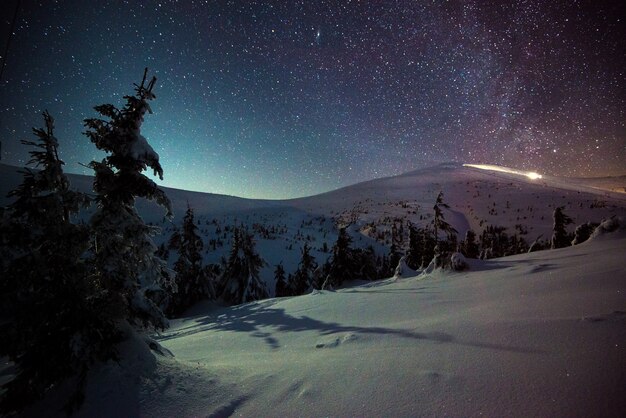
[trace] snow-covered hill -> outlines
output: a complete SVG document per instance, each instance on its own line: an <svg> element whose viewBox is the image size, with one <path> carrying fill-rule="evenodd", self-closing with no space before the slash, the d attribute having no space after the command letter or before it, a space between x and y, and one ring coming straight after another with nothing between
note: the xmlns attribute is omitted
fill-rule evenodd
<svg viewBox="0 0 626 418"><path fill-rule="evenodd" d="M404 246L408 245L407 221L426 226L432 219L432 208L439 190L444 192L444 199L451 207L445 212L446 220L454 226L462 239L467 229L472 229L478 234L489 225L506 227L509 235L517 234L530 243L540 236L549 240L553 226L552 214L556 206L564 206L566 212L574 221L570 231L579 223L598 222L613 215L626 216L626 194L612 191L626 187L626 178L598 179L568 179L545 176L534 180L524 175L481 169L448 163L395 176L361 183L319 195L291 200L257 200L164 188L173 203L176 217L173 224L164 221L162 209L148 202L137 203L144 219L162 226L163 234L155 239L157 243L167 242L175 226L180 224L188 203L193 208L205 246L205 263L216 263L229 251L231 235L228 228L245 223L255 234L258 251L268 264L260 273L270 290L274 290L273 267L282 262L287 273L295 272L300 256L300 251L305 242L312 248L311 253L320 264L326 261L337 236L337 227L348 225L356 247L372 246L378 255L387 254L391 245L391 225L404 225ZM6 204L4 196L22 180L14 167L0 165L0 204ZM70 175L72 185L83 192L90 192L92 179L85 176ZM170 263L177 255L171 253Z"/></svg>
<svg viewBox="0 0 626 418"><path fill-rule="evenodd" d="M525 176L445 164L389 178L375 180L309 198L280 201L263 201L167 189L180 221L188 201L194 209L206 244L219 237L223 245L206 249L205 260L216 260L229 249L227 226L244 223L256 232L259 252L270 264L263 272L271 287L271 265L283 261L287 271L297 264L300 247L308 242L319 262L324 260L323 244L333 245L338 225L349 225L356 246L374 245L377 252L387 251L386 232L392 223L429 223L435 197L441 189L451 207L445 216L462 234L468 227L480 232L486 225L501 225L530 237L551 234L553 208L560 205L578 223L622 216L622 229L597 236L578 246L482 261L470 260L470 270L459 274L437 270L427 275L354 284L334 292L322 291L298 297L271 299L228 308L209 302L198 304L156 339L163 346L159 353L150 351L139 336L123 343L120 363L111 362L92 369L80 417L365 416L622 416L626 406L626 264L625 195L600 189L585 180L543 178L533 180ZM57 416L62 396L62 386L24 414L28 416ZM173 229L150 204L141 203L143 218L162 224L165 234L158 239L164 242ZM0 166L2 197L21 180L12 167ZM71 175L72 185L84 191L90 190L91 178ZM0 367L0 382L10 379L12 367ZM618 179L609 183L611 190L620 187Z"/></svg>
<svg viewBox="0 0 626 418"><path fill-rule="evenodd" d="M469 272L457 273L436 271L432 274L372 283L331 292L323 291L297 297L272 299L228 308L207 304L197 306L156 339L164 346L163 355L152 353L138 339L124 343L120 365L112 362L91 371L85 404L78 415L82 417L320 417L508 416L621 417L626 409L626 247L626 228L604 234L577 246L483 261L473 260ZM53 395L25 416L50 416L59 399Z"/></svg>

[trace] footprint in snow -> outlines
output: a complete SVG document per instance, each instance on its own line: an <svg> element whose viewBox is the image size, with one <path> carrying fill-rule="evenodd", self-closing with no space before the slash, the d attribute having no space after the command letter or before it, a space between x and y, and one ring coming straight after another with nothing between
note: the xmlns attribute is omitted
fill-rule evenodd
<svg viewBox="0 0 626 418"><path fill-rule="evenodd" d="M341 337L334 337L320 341L316 342L315 348L334 348L344 343L356 340L357 336L351 333L349 333Z"/></svg>

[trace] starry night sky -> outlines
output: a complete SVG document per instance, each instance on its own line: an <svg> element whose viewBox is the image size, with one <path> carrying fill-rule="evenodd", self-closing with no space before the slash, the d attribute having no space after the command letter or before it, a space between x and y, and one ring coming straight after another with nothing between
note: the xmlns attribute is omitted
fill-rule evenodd
<svg viewBox="0 0 626 418"><path fill-rule="evenodd" d="M67 172L92 174L79 164L103 157L83 134L82 119L95 116L92 106L109 102L121 107L146 66L158 77L152 115L147 116L142 132L160 155L167 186L248 197L283 198L314 194L369 179L392 175L446 161L496 164L554 175L581 176L626 174L626 12L623 0L609 1L353 1L182 1L22 0L0 89L0 135L3 163L23 165L29 156L18 140L32 137L29 128L42 125L41 111L47 108L56 120L56 131ZM0 1L0 45L3 56L17 0Z"/></svg>

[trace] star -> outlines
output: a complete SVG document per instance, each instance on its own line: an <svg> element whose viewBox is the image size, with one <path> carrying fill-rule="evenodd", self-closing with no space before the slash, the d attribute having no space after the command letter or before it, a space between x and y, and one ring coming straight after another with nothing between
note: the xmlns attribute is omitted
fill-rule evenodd
<svg viewBox="0 0 626 418"><path fill-rule="evenodd" d="M152 116L148 114L141 131L160 155L167 186L248 197L287 198L315 194L374 178L394 175L442 162L497 164L525 171L559 176L622 175L626 166L626 80L623 76L626 46L618 2L557 3L537 0L500 4L466 1L417 3L403 2L286 2L277 5L264 2L144 1L125 4L123 12L111 1L87 7L81 2L70 0L62 2L21 2L0 86L0 136L3 164L24 165L29 156L19 140L29 138L32 126L40 126L40 113L47 108L55 118L61 153L67 172L91 174L82 164L102 157L83 134L82 120L94 116L93 106L110 103L121 106L147 65L158 78ZM0 3L1 16L12 16L19 1L7 0ZM7 46L10 21L0 21L0 48Z"/></svg>

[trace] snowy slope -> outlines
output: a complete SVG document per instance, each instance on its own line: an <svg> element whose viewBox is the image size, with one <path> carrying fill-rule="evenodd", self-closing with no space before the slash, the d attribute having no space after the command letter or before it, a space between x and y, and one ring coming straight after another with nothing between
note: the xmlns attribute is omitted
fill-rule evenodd
<svg viewBox="0 0 626 418"><path fill-rule="evenodd" d="M482 261L471 260L471 270L463 273L441 273L371 283L330 292L325 291L294 298L271 299L229 308L208 303L197 306L156 339L164 346L162 356L149 351L138 337L122 346L122 361L93 369L81 417L360 416L620 416L626 405L626 233L623 229L574 247ZM435 196L442 189L452 209L445 216L459 229L502 224L513 230L519 216L531 234L550 233L554 206L564 205L577 224L626 213L625 195L571 185L557 178L538 181L512 174L492 172L449 164L390 178L374 180L314 197L283 201L268 201L168 190L179 215L188 200L195 209L205 241L217 235L216 227L244 223L277 227L267 238L257 237L259 252L271 263L296 264L304 241L315 247L314 256L322 258L321 244L334 242L337 225L350 224L356 246L376 242L368 236L374 224L380 231L394 218L427 223ZM62 387L24 416L56 416ZM2 197L21 180L12 168L0 165ZM72 175L73 185L89 191L90 178ZM227 236L223 247L207 251L204 259L213 260L229 247ZM151 213L149 204L141 209L145 218L156 222L161 213ZM10 378L11 368L0 369L0 382ZM378 243L376 249L384 252L386 243ZM163 224L166 235L171 233L171 225Z"/></svg>
<svg viewBox="0 0 626 418"><path fill-rule="evenodd" d="M626 248L626 229L618 231L606 234L578 246L472 263L470 271L462 273L442 272L297 297L274 299L228 308L210 305L196 306L187 317L174 322L172 327L156 339L175 356L150 354L134 340L124 347L126 359L119 366L112 363L93 371L81 417L210 417L427 416L518 416L619 417L626 408L626 264L623 258ZM35 416L43 412L39 406L26 415ZM48 401L45 411L52 411L54 402Z"/></svg>
<svg viewBox="0 0 626 418"><path fill-rule="evenodd" d="M461 240L469 227L479 234L488 225L506 227L509 235L518 234L530 243L538 237L549 239L552 232L552 214L556 206L565 206L565 211L575 222L568 228L572 232L576 225L590 221L597 222L614 215L626 216L626 194L610 191L626 186L624 177L609 179L568 179L545 176L535 181L523 175L484 170L448 163L387 178L376 179L315 196L289 200L257 200L164 188L172 201L176 217L173 224L163 220L163 210L148 202L138 202L140 212L145 220L162 226L163 234L155 239L158 244L167 241L175 225L180 225L187 203L193 207L205 245L205 263L217 263L230 249L230 234L226 229L234 225L245 224L255 232L258 251L268 264L260 273L270 290L274 290L273 271L275 265L282 262L287 273L295 272L300 256L300 251L305 242L312 248L311 252L319 264L325 262L337 237L337 227L348 225L356 247L372 246L378 255L386 254L391 244L391 224L404 224L404 246L408 245L408 221L424 226L432 220L432 207L439 191L444 191L444 201L450 205L450 210L445 212L446 220L456 228ZM3 197L22 180L13 167L0 164L0 205L9 202ZM73 187L88 193L91 189L91 177L70 175ZM172 251L169 261L174 262L177 255ZM212 239L218 241L214 248L208 245Z"/></svg>
<svg viewBox="0 0 626 418"><path fill-rule="evenodd" d="M476 265L471 273L441 275L382 283L330 293L326 292L297 298L270 301L229 309L216 310L180 321L161 340L182 361L197 362L210 371L213 364L237 374L240 384L233 398L246 400L234 405L229 414L247 416L565 416L616 416L626 408L626 265L622 259L626 245L623 233L621 239L593 242L576 248L505 258Z"/></svg>

